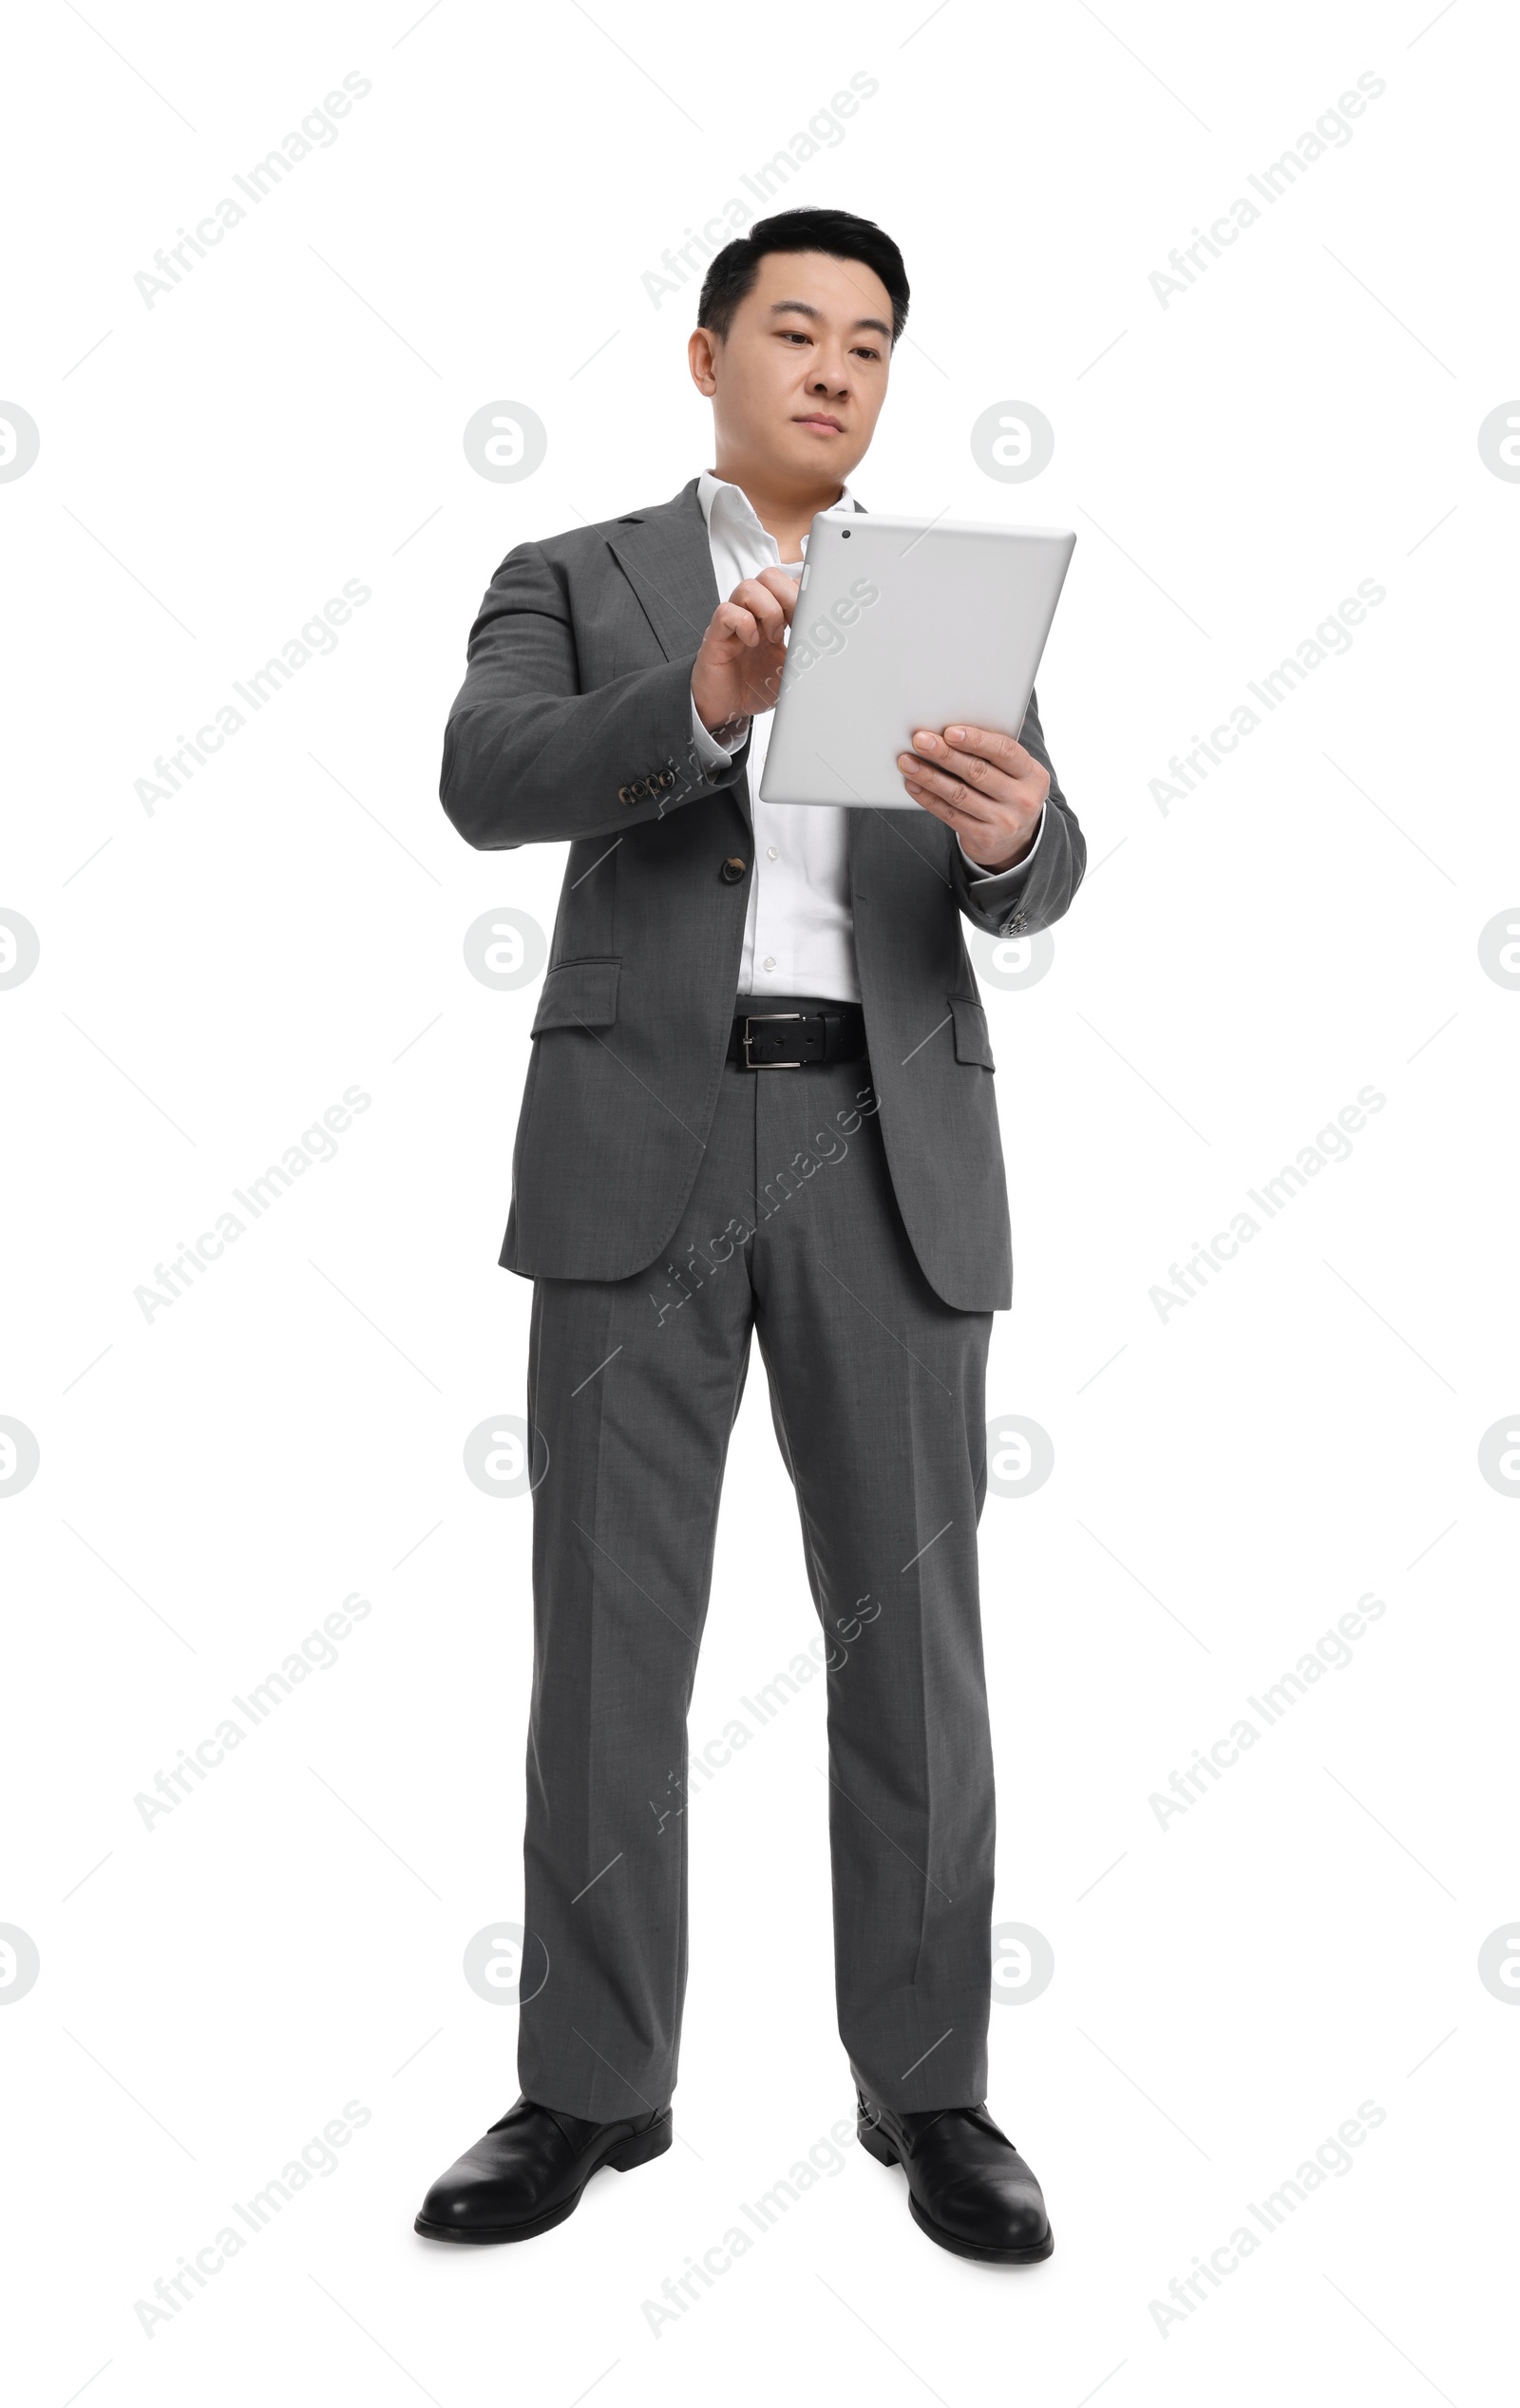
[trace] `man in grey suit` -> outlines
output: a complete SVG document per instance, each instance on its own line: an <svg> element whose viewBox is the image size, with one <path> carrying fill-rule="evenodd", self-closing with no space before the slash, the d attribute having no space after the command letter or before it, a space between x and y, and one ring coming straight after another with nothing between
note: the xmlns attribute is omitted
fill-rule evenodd
<svg viewBox="0 0 1520 2408"><path fill-rule="evenodd" d="M1018 741L975 729L920 730L899 763L917 812L766 806L757 786L804 542L815 511L858 507L845 482L870 443L909 299L900 252L878 227L841 211L797 209L760 222L711 263L689 351L694 380L714 405L715 465L662 504L513 550L486 592L446 735L441 798L459 832L484 849L568 841L569 858L519 1122L504 1265L534 1280L528 1383L534 1488L535 1657L528 1747L524 1963L517 2106L431 2188L416 2228L441 2240L511 2242L562 2221L600 2165L629 2170L668 2148L686 1967L685 1724L708 1597L724 1459L756 1332L782 1454L795 1488L826 1662L838 2015L866 2149L905 2171L914 2218L943 2247L1001 2264L1044 2258L1054 2245L1039 2184L985 2110L995 1811L975 1543L985 1490L984 1374L993 1312L1011 1303L1011 1247L992 1052L960 923L1004 936L1045 929L1068 908L1086 864L1082 836L1055 781L1033 701Z"/></svg>

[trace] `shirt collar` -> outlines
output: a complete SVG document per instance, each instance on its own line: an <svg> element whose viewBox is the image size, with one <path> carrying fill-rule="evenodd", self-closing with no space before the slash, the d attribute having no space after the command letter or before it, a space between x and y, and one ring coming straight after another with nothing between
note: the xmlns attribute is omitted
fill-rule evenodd
<svg viewBox="0 0 1520 2408"><path fill-rule="evenodd" d="M698 479L698 497L710 534L715 509L723 517L746 524L769 541L775 541L762 526L749 498L740 486L718 479L712 471L702 471ZM846 482L838 502L830 507L835 510L853 512L856 506L852 493Z"/></svg>

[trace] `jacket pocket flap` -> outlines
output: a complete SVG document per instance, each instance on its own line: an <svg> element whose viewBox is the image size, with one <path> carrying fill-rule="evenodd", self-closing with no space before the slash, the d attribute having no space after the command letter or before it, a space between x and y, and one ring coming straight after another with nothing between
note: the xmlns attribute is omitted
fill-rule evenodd
<svg viewBox="0 0 1520 2408"><path fill-rule="evenodd" d="M570 960L548 970L530 1033L534 1036L555 1028L602 1028L616 1021L620 964L619 958Z"/></svg>
<svg viewBox="0 0 1520 2408"><path fill-rule="evenodd" d="M952 995L949 999L953 1021L954 1051L957 1061L985 1067L990 1071L995 1069L985 1011L981 1004L970 998Z"/></svg>

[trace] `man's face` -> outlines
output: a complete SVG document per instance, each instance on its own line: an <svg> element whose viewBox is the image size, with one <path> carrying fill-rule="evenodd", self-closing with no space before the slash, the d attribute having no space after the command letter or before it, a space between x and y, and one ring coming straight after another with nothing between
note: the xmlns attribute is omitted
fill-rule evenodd
<svg viewBox="0 0 1520 2408"><path fill-rule="evenodd" d="M886 390L891 349L892 302L880 278L862 262L813 253L775 253L761 259L753 288L739 306L726 340L699 329L690 340L691 370L700 389L712 398L719 453L809 486L822 476L846 480L867 449Z"/></svg>

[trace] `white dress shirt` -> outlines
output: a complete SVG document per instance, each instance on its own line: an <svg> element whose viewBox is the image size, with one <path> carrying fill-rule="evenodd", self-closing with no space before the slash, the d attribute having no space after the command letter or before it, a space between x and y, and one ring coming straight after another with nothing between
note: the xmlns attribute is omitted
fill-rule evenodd
<svg viewBox="0 0 1520 2408"><path fill-rule="evenodd" d="M773 714L768 711L751 721L748 779L755 848L740 970L739 992L859 1001L848 863L849 810L835 806L770 806L760 799L759 788ZM743 489L703 471L698 485L719 598L727 599L738 583L781 561L777 540L761 523ZM973 885L985 885L991 901L1030 863L1045 827L1043 810L1034 843L1011 871L985 872L966 857ZM702 724L693 700L693 742L705 768L723 766L733 757ZM846 485L834 508L853 514L854 502Z"/></svg>

